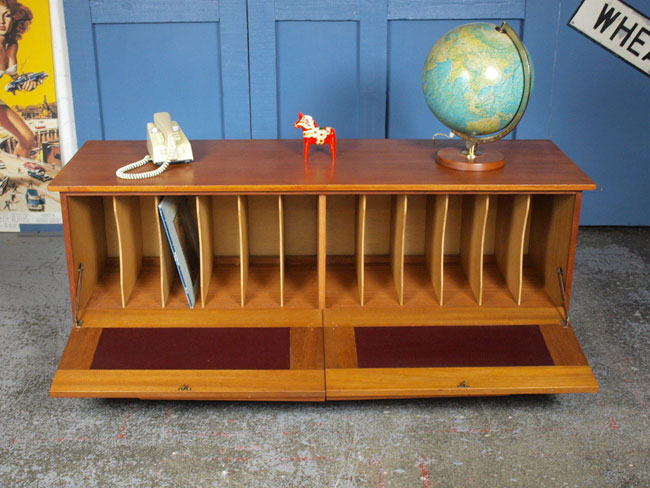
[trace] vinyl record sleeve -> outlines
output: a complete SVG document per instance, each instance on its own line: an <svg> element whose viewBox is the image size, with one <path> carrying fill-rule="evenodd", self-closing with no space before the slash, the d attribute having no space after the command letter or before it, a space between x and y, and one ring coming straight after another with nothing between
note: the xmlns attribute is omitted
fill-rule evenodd
<svg viewBox="0 0 650 488"><path fill-rule="evenodd" d="M199 256L198 231L196 215L192 213L191 208L186 199L182 197L166 196L161 199L158 206L160 215L182 283L190 308L194 308L199 286Z"/></svg>

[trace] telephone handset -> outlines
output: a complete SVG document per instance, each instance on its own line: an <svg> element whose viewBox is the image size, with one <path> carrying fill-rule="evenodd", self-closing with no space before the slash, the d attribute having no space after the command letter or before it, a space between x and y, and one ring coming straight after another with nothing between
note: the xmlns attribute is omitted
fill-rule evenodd
<svg viewBox="0 0 650 488"><path fill-rule="evenodd" d="M116 170L116 176L123 179L143 179L157 176L164 172L170 164L191 162L193 158L191 146L187 138L177 122L171 120L170 114L166 112L160 112L153 115L153 123L147 123L147 146L149 154L143 159ZM145 165L151 161L160 168L146 172L127 174L127 172Z"/></svg>
<svg viewBox="0 0 650 488"><path fill-rule="evenodd" d="M190 143L177 122L171 120L170 114L165 112L155 113L153 117L154 123L147 123L147 147L152 160L156 164L162 164L167 161L171 163L179 163L192 161L193 157Z"/></svg>

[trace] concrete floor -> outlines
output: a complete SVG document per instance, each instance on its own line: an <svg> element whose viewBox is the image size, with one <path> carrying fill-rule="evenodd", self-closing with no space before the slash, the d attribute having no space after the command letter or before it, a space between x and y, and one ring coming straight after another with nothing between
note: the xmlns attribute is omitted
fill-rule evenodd
<svg viewBox="0 0 650 488"><path fill-rule="evenodd" d="M650 386L650 228L583 228L579 239L572 307L573 326L599 382L601 393L548 396L355 402L319 404L260 403L228 403L66 399L50 399L47 392L71 327L63 238L0 234L0 428L0 487L126 487L141 486L172 487L219 486L252 487L430 487L519 486L542 487L650 486L650 427L648 401Z"/></svg>

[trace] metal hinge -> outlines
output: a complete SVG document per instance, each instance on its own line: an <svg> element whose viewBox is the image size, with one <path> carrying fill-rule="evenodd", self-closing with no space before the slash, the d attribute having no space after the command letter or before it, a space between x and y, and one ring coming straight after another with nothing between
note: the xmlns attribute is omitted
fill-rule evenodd
<svg viewBox="0 0 650 488"><path fill-rule="evenodd" d="M74 319L74 323L75 327L80 328L83 324L83 320L79 320L79 303L82 280L84 268L84 264L80 262L78 269L78 277L76 291L75 304Z"/></svg>
<svg viewBox="0 0 650 488"><path fill-rule="evenodd" d="M564 311L564 317L560 321L561 325L566 328L570 325L569 310L567 305L566 294L565 280L563 271L562 267L558 267L557 270L559 284L561 295L562 302L562 306Z"/></svg>

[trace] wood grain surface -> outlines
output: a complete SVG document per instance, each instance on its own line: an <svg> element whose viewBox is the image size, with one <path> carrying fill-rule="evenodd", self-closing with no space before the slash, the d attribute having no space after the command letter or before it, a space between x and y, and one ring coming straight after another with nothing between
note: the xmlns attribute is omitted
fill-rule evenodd
<svg viewBox="0 0 650 488"><path fill-rule="evenodd" d="M495 256L497 264L513 297L519 306L521 302L523 267L524 241L530 206L530 195L500 195L498 199L498 210L495 237Z"/></svg>
<svg viewBox="0 0 650 488"><path fill-rule="evenodd" d="M49 190L66 192L133 193L243 193L274 192L291 193L373 191L395 192L514 191L574 191L596 189L595 184L553 142L546 140L503 140L489 145L504 154L506 161L504 168L479 174L448 169L435 164L435 154L439 148L462 145L460 141L439 142L435 147L430 140L343 139L339 141L335 171L331 171L329 154L317 153L310 156L309 171L305 172L301 140L246 140L192 141L195 162L190 164L174 165L159 177L141 180L121 180L115 176L116 168L140 159L146 152L145 141L88 141L50 184Z"/></svg>
<svg viewBox="0 0 650 488"><path fill-rule="evenodd" d="M71 198L61 200L64 219L64 233L66 244L72 305L74 314L75 303L78 295L80 309L84 308L103 272L107 254L107 245L104 222L103 202L99 199ZM84 265L83 276L80 289L76 289L80 263Z"/></svg>
<svg viewBox="0 0 650 488"><path fill-rule="evenodd" d="M55 397L139 398L144 399L194 400L294 401L324 401L324 381L322 369L318 370L105 370L61 369L56 372L50 391L50 396Z"/></svg>
<svg viewBox="0 0 650 488"><path fill-rule="evenodd" d="M404 292L404 261L405 233L407 210L407 195L397 195L392 198L391 211L391 217L390 258L392 273L398 298L399 304L403 306Z"/></svg>
<svg viewBox="0 0 650 488"><path fill-rule="evenodd" d="M383 368L351 369L326 369L327 400L377 399L386 398L409 398L443 396L457 396L570 393L587 392L598 392L598 385L589 366L529 366L527 367L477 367L431 368Z"/></svg>
<svg viewBox="0 0 650 488"><path fill-rule="evenodd" d="M427 205L426 240L425 248L426 258L426 262L438 302L443 306L443 290L444 282L443 278L444 270L444 243L449 197L448 195L428 196Z"/></svg>
<svg viewBox="0 0 650 488"><path fill-rule="evenodd" d="M240 272L240 303L243 308L246 302L249 268L249 250L248 227L248 204L246 196L237 196L238 216L239 238Z"/></svg>
<svg viewBox="0 0 650 488"><path fill-rule="evenodd" d="M143 249L143 244L141 228L141 217L139 200L135 197L114 196L113 201L115 218L119 243L121 298L122 307L126 307L134 287L142 265Z"/></svg>
<svg viewBox="0 0 650 488"><path fill-rule="evenodd" d="M556 268L563 267L570 292L582 190L595 189L595 184L550 141L500 141L490 146L504 153L506 164L502 169L480 173L453 171L435 164L436 150L462 144L458 141L398 140L340 140L336 165L331 167L328 153L314 152L305 168L300 140L194 141L195 163L174 166L157 178L145 180L117 180L114 169L141 157L146 149L143 141L89 141L49 186L61 193L71 295L80 294L83 329L73 329L50 392L52 396L123 397L166 399L295 400L352 399L579 392L597 392L597 384L572 329L559 325L563 315ZM201 305L190 311L154 204L168 194L192 196L197 212L201 245ZM81 289L76 291L76 267L83 261L87 269Z"/></svg>
<svg viewBox="0 0 650 488"><path fill-rule="evenodd" d="M482 305L483 277L483 256L486 225L490 199L489 195L474 195L463 197L461 233L461 249L460 255L461 265L464 271L478 305Z"/></svg>
<svg viewBox="0 0 650 488"><path fill-rule="evenodd" d="M212 220L212 205L210 200L211 196L197 196L195 200L198 227L200 266L200 286L201 304L205 307L206 302L213 269L214 253L213 245L214 243Z"/></svg>
<svg viewBox="0 0 650 488"><path fill-rule="evenodd" d="M326 304L326 267L327 245L327 222L326 218L327 212L327 201L325 195L318 195L318 227L317 262L318 290L318 305L320 309L325 308Z"/></svg>
<svg viewBox="0 0 650 488"><path fill-rule="evenodd" d="M365 253L365 238L366 216L366 195L358 195L356 200L357 204L356 209L356 225L355 242L356 264L356 270L360 304L364 305L364 275Z"/></svg>

